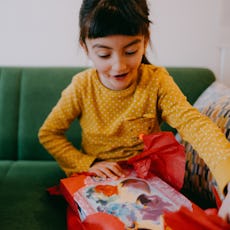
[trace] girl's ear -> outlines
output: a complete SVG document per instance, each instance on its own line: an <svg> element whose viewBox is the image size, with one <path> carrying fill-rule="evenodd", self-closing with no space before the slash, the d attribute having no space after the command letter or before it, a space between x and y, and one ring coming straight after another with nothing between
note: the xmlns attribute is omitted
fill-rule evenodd
<svg viewBox="0 0 230 230"><path fill-rule="evenodd" d="M83 42L80 42L80 44L86 54L87 56L88 54L88 50L86 45L85 42L81 41Z"/></svg>
<svg viewBox="0 0 230 230"><path fill-rule="evenodd" d="M149 44L149 38L145 37L144 40L144 46L145 52Z"/></svg>

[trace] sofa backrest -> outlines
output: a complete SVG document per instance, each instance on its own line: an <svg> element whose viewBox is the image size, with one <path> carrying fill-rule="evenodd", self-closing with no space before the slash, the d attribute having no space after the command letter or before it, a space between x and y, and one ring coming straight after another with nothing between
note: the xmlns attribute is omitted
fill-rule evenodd
<svg viewBox="0 0 230 230"><path fill-rule="evenodd" d="M84 67L59 67L50 68L46 67L28 68L2 67L0 70L0 159L9 160L52 160L52 158L40 144L37 137L39 129L52 108L57 102L63 89L70 83L73 76L84 69ZM214 74L209 69L195 68L172 68L168 68L168 70L191 103L194 103L198 97L215 79ZM75 121L67 133L68 139L73 142L76 147L80 148L81 139L79 122Z"/></svg>
<svg viewBox="0 0 230 230"><path fill-rule="evenodd" d="M73 76L78 72L83 70L85 68L18 68L8 67L6 68L0 68L0 159L19 160L37 160L52 159L51 157L40 144L37 137L39 129L47 116L59 98L63 89L69 84ZM73 127L68 131L67 136L76 143L80 144L80 131L74 132ZM78 130L80 128L77 122L73 125Z"/></svg>

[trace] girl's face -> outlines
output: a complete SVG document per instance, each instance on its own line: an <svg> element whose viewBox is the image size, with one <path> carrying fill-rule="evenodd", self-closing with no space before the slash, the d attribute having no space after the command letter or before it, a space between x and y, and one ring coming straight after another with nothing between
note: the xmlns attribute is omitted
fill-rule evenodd
<svg viewBox="0 0 230 230"><path fill-rule="evenodd" d="M133 36L119 35L112 35L110 36L93 39L87 39L83 46L98 72L101 83L106 87L112 90L123 90L127 88L137 79L138 69L141 63L142 57L144 55L147 43L142 35Z"/></svg>

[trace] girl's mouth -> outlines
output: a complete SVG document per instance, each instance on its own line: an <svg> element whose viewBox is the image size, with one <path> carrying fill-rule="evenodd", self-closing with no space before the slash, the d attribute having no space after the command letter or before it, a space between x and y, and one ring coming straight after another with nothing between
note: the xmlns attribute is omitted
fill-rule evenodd
<svg viewBox="0 0 230 230"><path fill-rule="evenodd" d="M125 74L114 75L115 78L120 79L124 78L129 74L127 73L123 73Z"/></svg>

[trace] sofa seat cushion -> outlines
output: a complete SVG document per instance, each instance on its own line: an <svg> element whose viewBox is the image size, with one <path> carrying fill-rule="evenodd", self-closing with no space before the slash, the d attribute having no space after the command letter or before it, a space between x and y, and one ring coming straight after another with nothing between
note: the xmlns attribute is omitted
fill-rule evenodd
<svg viewBox="0 0 230 230"><path fill-rule="evenodd" d="M62 196L51 196L45 191L49 187L59 184L59 180L65 176L63 172L59 168L56 162L52 161L0 161L0 193L1 207L0 211L1 229L7 230L18 229L31 229L35 230L58 229L66 229L66 224L65 220L66 214L66 203Z"/></svg>
<svg viewBox="0 0 230 230"><path fill-rule="evenodd" d="M3 177L4 179L9 169L13 163L15 161L6 160L2 161L1 159L0 164L0 185L1 187L1 183L3 179Z"/></svg>

